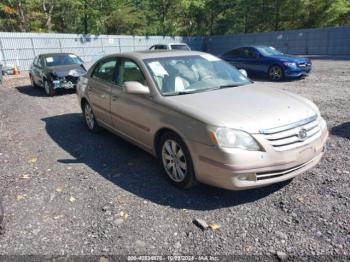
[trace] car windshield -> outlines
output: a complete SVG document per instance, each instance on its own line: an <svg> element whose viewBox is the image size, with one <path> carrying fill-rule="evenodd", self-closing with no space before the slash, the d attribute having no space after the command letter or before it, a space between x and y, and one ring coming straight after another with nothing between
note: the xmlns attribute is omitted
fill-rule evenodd
<svg viewBox="0 0 350 262"><path fill-rule="evenodd" d="M261 52L263 55L268 56L273 56L280 55L284 54L273 47L269 46L271 47L259 47L257 48L259 52Z"/></svg>
<svg viewBox="0 0 350 262"><path fill-rule="evenodd" d="M232 87L248 84L252 82L243 75L234 67L222 60L209 54L203 54L201 55L197 55L173 57L165 57L149 59L144 60L160 92L165 96L172 95L177 95L201 92L217 89Z"/></svg>
<svg viewBox="0 0 350 262"><path fill-rule="evenodd" d="M171 49L174 50L190 50L188 46L186 45L176 44L174 45L175 44L171 45Z"/></svg>
<svg viewBox="0 0 350 262"><path fill-rule="evenodd" d="M83 62L78 56L71 54L59 54L57 55L47 56L43 59L45 59L46 66L50 67L54 66L58 66L76 64L83 64Z"/></svg>

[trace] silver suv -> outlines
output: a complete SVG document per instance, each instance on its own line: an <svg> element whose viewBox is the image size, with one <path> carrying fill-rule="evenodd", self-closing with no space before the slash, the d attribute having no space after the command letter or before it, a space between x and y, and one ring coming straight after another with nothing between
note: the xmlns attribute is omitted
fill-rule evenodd
<svg viewBox="0 0 350 262"><path fill-rule="evenodd" d="M151 50L176 50L189 51L191 50L189 46L187 44L183 43L169 43L167 44L160 44L154 45L149 48Z"/></svg>

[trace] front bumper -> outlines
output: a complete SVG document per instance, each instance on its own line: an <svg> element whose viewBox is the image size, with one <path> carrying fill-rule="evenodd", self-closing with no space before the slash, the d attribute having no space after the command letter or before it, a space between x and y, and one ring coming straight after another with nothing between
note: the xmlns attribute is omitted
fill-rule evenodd
<svg viewBox="0 0 350 262"><path fill-rule="evenodd" d="M77 77L68 77L70 76L64 78L53 80L52 82L54 90L55 89L75 89L78 79Z"/></svg>
<svg viewBox="0 0 350 262"><path fill-rule="evenodd" d="M203 183L231 190L241 190L265 186L271 184L288 180L308 170L316 165L320 160L324 154L326 141L328 136L328 131L326 126L324 126L320 136L315 140L301 147L281 152L275 150L267 145L264 145L266 152L258 151L250 151L239 149L223 149L194 142L191 145L191 149L196 152L190 152L197 157L193 157L197 180ZM262 142L258 135L254 138L258 138L258 142Z"/></svg>
<svg viewBox="0 0 350 262"><path fill-rule="evenodd" d="M312 69L312 65L310 64L302 67L295 67L291 68L289 67L285 69L284 74L286 78L297 78L304 77L308 76Z"/></svg>

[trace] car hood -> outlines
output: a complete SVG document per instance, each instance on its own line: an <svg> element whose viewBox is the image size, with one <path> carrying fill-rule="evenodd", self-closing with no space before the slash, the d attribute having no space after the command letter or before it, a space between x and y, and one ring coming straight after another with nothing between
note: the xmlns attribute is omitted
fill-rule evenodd
<svg viewBox="0 0 350 262"><path fill-rule="evenodd" d="M272 59L284 62L304 63L310 63L310 59L309 58L293 56L291 55L282 54L282 55L269 56L269 58L273 58Z"/></svg>
<svg viewBox="0 0 350 262"><path fill-rule="evenodd" d="M259 133L259 130L273 128L296 122L317 114L317 107L310 101L297 95L280 90L271 88L257 84L251 84L251 85L235 87L212 91L184 95L164 97L165 103L176 110L195 118L209 125L226 127L238 129L251 133Z"/></svg>
<svg viewBox="0 0 350 262"><path fill-rule="evenodd" d="M53 74L57 76L58 77L62 77L70 75L75 77L79 77L83 75L87 72L84 66L82 65L76 64L74 64L72 65L57 66L49 67L47 69L48 72Z"/></svg>

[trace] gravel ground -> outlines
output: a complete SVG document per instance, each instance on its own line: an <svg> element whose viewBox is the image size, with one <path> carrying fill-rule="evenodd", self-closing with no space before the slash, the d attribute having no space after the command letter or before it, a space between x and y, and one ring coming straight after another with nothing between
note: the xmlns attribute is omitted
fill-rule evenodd
<svg viewBox="0 0 350 262"><path fill-rule="evenodd" d="M328 124L330 134L328 151L318 166L289 182L249 191L233 192L202 185L188 191L181 191L168 184L163 178L156 160L145 152L106 131L96 135L89 133L84 125L75 94L64 93L51 98L45 96L43 90L31 88L27 77L7 79L4 85L0 86L0 191L5 211L5 229L0 236L0 255L90 255L133 254L166 255L170 254L211 255L248 254L275 257L299 257L329 260L349 259L350 241L349 189L350 171L350 61L330 60L314 60L314 72L304 80L273 83L261 80L264 84L298 93L313 100L319 107ZM192 223L194 218L201 218L207 222L221 224L221 229L203 231Z"/></svg>

